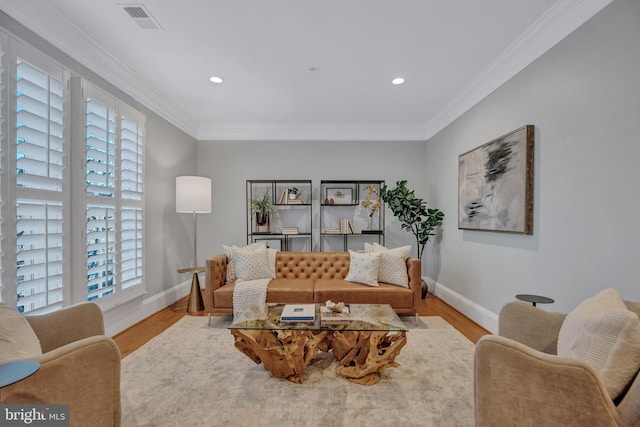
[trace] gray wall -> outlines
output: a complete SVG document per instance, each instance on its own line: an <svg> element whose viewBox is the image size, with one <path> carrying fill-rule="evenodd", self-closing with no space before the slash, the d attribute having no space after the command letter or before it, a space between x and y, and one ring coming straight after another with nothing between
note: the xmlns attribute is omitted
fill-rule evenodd
<svg viewBox="0 0 640 427"><path fill-rule="evenodd" d="M313 227L319 231L319 218L318 214L320 181L327 179L382 179L390 186L400 179L406 179L410 188L415 190L417 197L426 197L427 182L425 168L426 142L274 142L266 141L224 142L200 141L198 151L198 173L213 178L213 214L198 216L198 227L200 238L198 242L198 254L205 257L221 253L223 244L246 245L246 179L312 179L314 198L314 210ZM386 244L391 247L413 244L412 234L400 229L399 223L387 209L386 216Z"/></svg>
<svg viewBox="0 0 640 427"><path fill-rule="evenodd" d="M430 255L440 263L437 278L444 296L471 314L478 314L477 305L496 313L518 293L536 293L554 298L557 302L543 309L566 312L601 289L612 287L619 289L624 298L640 301L640 236L638 184L640 180L640 139L637 126L640 114L640 1L620 0L611 4L547 53L441 132L428 141L426 172L429 183L428 198L449 214L440 243ZM457 160L461 154L525 124L535 124L535 196L533 236L457 230Z"/></svg>

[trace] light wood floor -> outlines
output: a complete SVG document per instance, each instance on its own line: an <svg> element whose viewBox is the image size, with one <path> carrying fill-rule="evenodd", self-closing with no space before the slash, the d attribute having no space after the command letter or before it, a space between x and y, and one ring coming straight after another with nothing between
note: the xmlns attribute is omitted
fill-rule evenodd
<svg viewBox="0 0 640 427"><path fill-rule="evenodd" d="M178 321L185 315L187 296L181 300L170 306L156 313L115 336L114 339L119 347L123 358L128 355ZM478 325L435 296L430 295L427 299L422 300L418 312L419 316L440 316L459 331L471 341L475 343L483 336L490 333ZM208 316L204 311L194 314L200 316Z"/></svg>

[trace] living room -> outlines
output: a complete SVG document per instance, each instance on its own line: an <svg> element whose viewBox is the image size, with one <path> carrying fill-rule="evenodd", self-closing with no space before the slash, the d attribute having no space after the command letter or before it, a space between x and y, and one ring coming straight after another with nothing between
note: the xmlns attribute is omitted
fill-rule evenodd
<svg viewBox="0 0 640 427"><path fill-rule="evenodd" d="M192 216L175 213L175 176L200 175L213 179L213 213L198 216L198 261L222 252L222 244L246 244L246 179L311 179L316 190L323 179L381 179L390 185L405 178L417 195L447 214L440 232L427 246L423 260L423 276L434 294L489 331L496 332L499 309L523 292L549 296L556 301L543 309L565 313L606 287L615 287L625 300L640 301L639 278L636 243L640 234L635 215L640 209L635 186L640 174L634 162L640 155L640 145L635 127L640 111L640 28L640 4L631 0L611 2L490 93L476 92L474 101L455 114L444 111L433 121L448 123L422 140L377 138L370 134L356 138L331 139L322 131L301 140L247 138L243 140L200 139L153 110L143 99L131 96L127 87L116 87L90 66L77 60L74 52L62 51L27 23L45 20L43 16L24 17L24 21L10 16L8 2L1 2L0 28L43 52L143 112L146 116L145 213L145 295L104 311L107 334L112 336L175 302L189 293L190 278L176 271L193 263ZM534 233L529 235L460 230L457 223L458 201L458 156L526 124L535 125L534 202ZM385 245L393 247L414 243L411 235L389 214ZM11 301L5 286L2 299Z"/></svg>

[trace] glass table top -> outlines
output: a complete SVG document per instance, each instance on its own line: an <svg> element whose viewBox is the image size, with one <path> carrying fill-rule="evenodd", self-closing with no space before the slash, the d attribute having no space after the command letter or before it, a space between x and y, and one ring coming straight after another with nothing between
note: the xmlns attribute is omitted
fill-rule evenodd
<svg viewBox="0 0 640 427"><path fill-rule="evenodd" d="M389 304L348 304L350 313L347 318L324 320L320 310L325 304L315 304L315 317L313 321L303 322L282 321L281 317L285 304L267 304L266 318L235 321L230 325L228 329L251 330L328 330L351 331L407 331L408 329Z"/></svg>

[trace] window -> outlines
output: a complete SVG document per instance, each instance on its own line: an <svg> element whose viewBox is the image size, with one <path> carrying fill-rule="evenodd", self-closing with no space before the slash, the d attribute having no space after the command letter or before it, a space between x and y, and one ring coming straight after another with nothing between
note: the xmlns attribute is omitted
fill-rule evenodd
<svg viewBox="0 0 640 427"><path fill-rule="evenodd" d="M3 166L5 161L5 154L7 150L6 145L7 106L6 97L6 83L7 75L5 65L5 60L6 56L4 49L7 44L7 40L4 34L0 33L0 189L4 189L4 170ZM4 249L4 236L6 235L7 229L5 222L3 221L5 209L5 202L6 196L3 191L0 191L0 272L4 272ZM5 303L9 300L6 294L8 291L4 285L4 274L0 274L0 302Z"/></svg>
<svg viewBox="0 0 640 427"><path fill-rule="evenodd" d="M13 39L0 31L0 160L0 267L0 301L16 306L20 312L40 314L86 300L98 302L104 310L144 294L143 224L144 192L144 115L129 106L78 77L70 78L68 71L34 48Z"/></svg>
<svg viewBox="0 0 640 427"><path fill-rule="evenodd" d="M67 76L63 69L48 62L39 67L20 56L16 58L15 125L15 204L17 309L22 312L48 311L61 308L65 302L64 281L67 268L64 260L65 208L64 200L66 188L64 169L65 149L68 144L65 140L65 102L67 98L66 84Z"/></svg>
<svg viewBox="0 0 640 427"><path fill-rule="evenodd" d="M86 291L89 300L96 300L117 294L115 301L142 293L143 289L143 141L144 117L136 111L84 81L83 88L85 108L86 196L86 235L87 239L86 258Z"/></svg>

